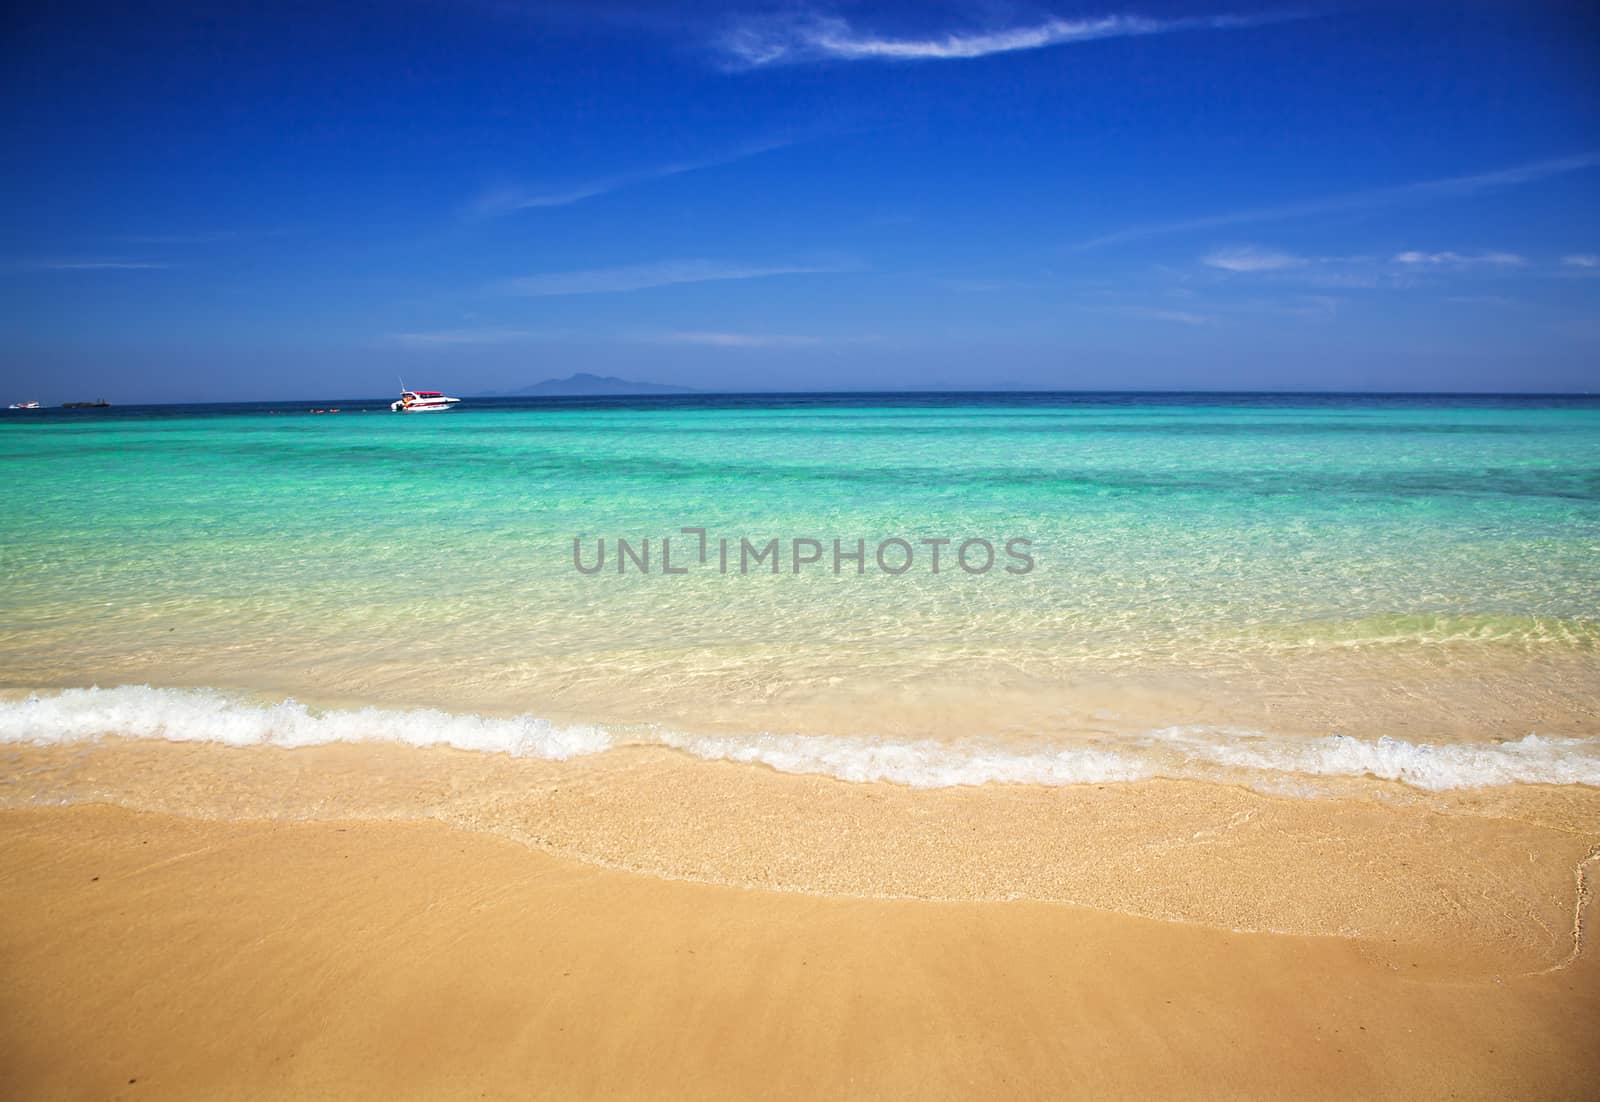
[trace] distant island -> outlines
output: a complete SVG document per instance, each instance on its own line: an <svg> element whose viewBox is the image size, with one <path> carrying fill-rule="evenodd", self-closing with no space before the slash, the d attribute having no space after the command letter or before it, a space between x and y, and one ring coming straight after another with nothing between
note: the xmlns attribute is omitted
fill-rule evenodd
<svg viewBox="0 0 1600 1102"><path fill-rule="evenodd" d="M511 397L534 396L647 394L692 393L695 388L630 380L617 377L596 375L591 373L576 373L565 378L547 380L518 389L486 393L485 397Z"/></svg>

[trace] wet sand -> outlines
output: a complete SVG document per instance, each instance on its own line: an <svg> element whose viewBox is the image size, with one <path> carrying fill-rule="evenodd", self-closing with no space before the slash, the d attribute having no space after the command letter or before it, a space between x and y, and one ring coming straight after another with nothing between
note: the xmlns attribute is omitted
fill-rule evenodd
<svg viewBox="0 0 1600 1102"><path fill-rule="evenodd" d="M102 803L136 810L218 820L403 821L425 819L526 844L554 856L660 878L819 895L954 902L1053 902L1230 930L1352 937L1379 960L1492 978L1535 972L1564 962L1575 949L1574 903L1580 869L1600 873L1600 790L1581 786L1510 786L1430 794L1387 782L1322 779L1317 797L1258 792L1238 784L1167 780L1071 786L993 785L922 790L782 773L760 766L704 761L661 748L628 748L563 762L388 743L340 744L298 749L106 738L89 744L6 747L0 808Z"/></svg>
<svg viewBox="0 0 1600 1102"><path fill-rule="evenodd" d="M498 837L422 822L224 822L85 807L0 812L0 1064L13 1097L213 1097L970 1096L1581 1098L1600 1091L1600 970L1586 957L1541 975L1502 978L1381 958L1359 939L1243 934L1035 902L963 903L835 898L669 881L563 860Z"/></svg>

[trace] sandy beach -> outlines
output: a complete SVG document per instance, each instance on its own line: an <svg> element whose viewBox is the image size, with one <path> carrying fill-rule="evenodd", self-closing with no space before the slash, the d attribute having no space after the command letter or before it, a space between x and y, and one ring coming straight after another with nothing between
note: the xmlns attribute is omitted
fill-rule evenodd
<svg viewBox="0 0 1600 1102"><path fill-rule="evenodd" d="M832 898L676 882L563 861L500 838L419 822L226 823L89 806L0 813L0 951L4 980L0 1060L14 1098L809 1096L1580 1098L1593 1095L1599 1070L1600 970L1587 957L1540 975L1502 977L1383 959L1358 939L1234 933L1042 903L946 903Z"/></svg>
<svg viewBox="0 0 1600 1102"><path fill-rule="evenodd" d="M308 435L260 408L125 417L11 439L35 507L13 513L0 662L0 1069L20 1098L1028 1097L1578 1099L1600 1094L1600 974L1590 929L1600 854L1592 483L1600 442L1595 404L1244 397L1238 401L912 398L882 407L829 397L797 410L764 402L565 412L509 405L424 428L366 417ZM1030 531L1047 569L1026 575L578 574L552 533L640 531L753 495L766 502L749 527L815 531ZM105 476L141 462L137 494Z"/></svg>
<svg viewBox="0 0 1600 1102"><path fill-rule="evenodd" d="M4 21L0 320L0 1101L941 1099L1600 1102L1600 18L1600 4L901 3L770 0L364 4L60 4Z"/></svg>

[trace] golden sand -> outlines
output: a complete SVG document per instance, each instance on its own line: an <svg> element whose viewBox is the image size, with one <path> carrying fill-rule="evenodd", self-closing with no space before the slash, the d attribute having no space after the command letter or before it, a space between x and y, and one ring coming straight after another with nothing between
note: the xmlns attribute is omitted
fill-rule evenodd
<svg viewBox="0 0 1600 1102"><path fill-rule="evenodd" d="M833 898L667 881L561 860L500 838L429 823L225 823L84 807L0 813L0 1059L11 1098L499 1098L624 1096L931 1097L1582 1098L1600 1091L1600 969L1588 958L1536 977L1483 978L1466 960L1455 972L1377 959L1359 939L1242 934L1041 903L951 903Z"/></svg>
<svg viewBox="0 0 1600 1102"><path fill-rule="evenodd" d="M107 739L91 745L9 748L0 806L98 802L140 810L226 820L432 820L525 843L549 853L607 867L702 883L841 896L959 901L1049 901L1231 930L1351 937L1381 958L1504 977L1552 967L1575 948L1574 910L1580 870L1600 846L1600 790L1519 786L1428 796L1392 783L1344 782L1311 799L1194 780L1056 787L998 785L928 790L784 774L761 767L700 761L669 750L636 748L562 762L388 744L343 744L297 749Z"/></svg>
<svg viewBox="0 0 1600 1102"><path fill-rule="evenodd" d="M1600 790L1521 786L1430 795L1379 781L1322 781L1316 799L1201 781L920 790L801 776L637 746L562 762L381 743L303 748L106 739L91 744L5 747L0 823L0 1065L11 1097L250 1097L933 1096L1581 1098L1600 1094L1600 966L1590 941L1592 887L1600 869Z"/></svg>

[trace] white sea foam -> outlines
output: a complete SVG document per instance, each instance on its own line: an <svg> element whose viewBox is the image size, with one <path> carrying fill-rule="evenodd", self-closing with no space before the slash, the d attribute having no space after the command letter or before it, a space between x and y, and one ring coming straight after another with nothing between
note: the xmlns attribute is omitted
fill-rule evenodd
<svg viewBox="0 0 1600 1102"><path fill-rule="evenodd" d="M429 710L314 710L292 700L270 705L251 704L214 691L124 686L110 689L74 689L22 701L0 702L0 742L64 743L88 741L107 735L173 741L217 742L235 746L268 745L290 748L345 742L394 742L417 746L443 746L557 760L601 752L613 746L611 735L596 727L558 727L535 717L498 718Z"/></svg>
<svg viewBox="0 0 1600 1102"><path fill-rule="evenodd" d="M1154 776L1153 763L1121 750L1085 745L1045 751L1017 751L994 744L971 742L950 744L927 740L893 741L883 739L763 734L748 736L696 736L664 734L660 741L703 759L763 764L783 772L826 775L853 782L887 782L929 788L996 783L1059 785L1139 780Z"/></svg>
<svg viewBox="0 0 1600 1102"><path fill-rule="evenodd" d="M929 788L998 783L1057 785L1122 782L1158 777L1217 778L1242 774L1278 789L1295 777L1377 777L1432 791L1518 783L1600 786L1600 739L1530 736L1501 743L1425 744L1390 738L1368 741L1342 736L1291 738L1245 729L1218 727L1174 727L1137 734L1028 750L977 738L959 743L763 733L744 736L694 735L663 731L625 737L594 726L559 727L532 716L504 718L426 710L313 710L292 700L263 706L213 691L126 686L112 689L77 689L0 703L0 743L57 744L89 741L108 736L292 748L342 742L391 742L558 760L600 753L623 745L660 744L702 759L764 765L779 771L830 776L850 782L887 782Z"/></svg>
<svg viewBox="0 0 1600 1102"><path fill-rule="evenodd" d="M1600 739L1549 738L1533 734L1514 742L1475 744L1417 744L1385 737L1373 743L1339 735L1309 739L1295 739L1233 728L1183 727L1058 748L1020 751L993 744L810 737L766 734L746 737L664 735L662 741L702 758L764 764L784 772L828 775L854 782L882 781L927 788L996 783L1051 785L1106 783L1153 778L1216 778L1237 770L1274 776L1376 777L1431 791L1517 783L1600 785Z"/></svg>
<svg viewBox="0 0 1600 1102"><path fill-rule="evenodd" d="M1165 747L1188 763L1275 773L1330 777L1376 777L1431 791L1520 783L1600 786L1600 739L1547 737L1532 733L1516 741L1442 744L1414 743L1385 736L1373 742L1336 734L1320 738L1295 739L1244 730L1190 727L1165 729L1144 737L1157 748Z"/></svg>

